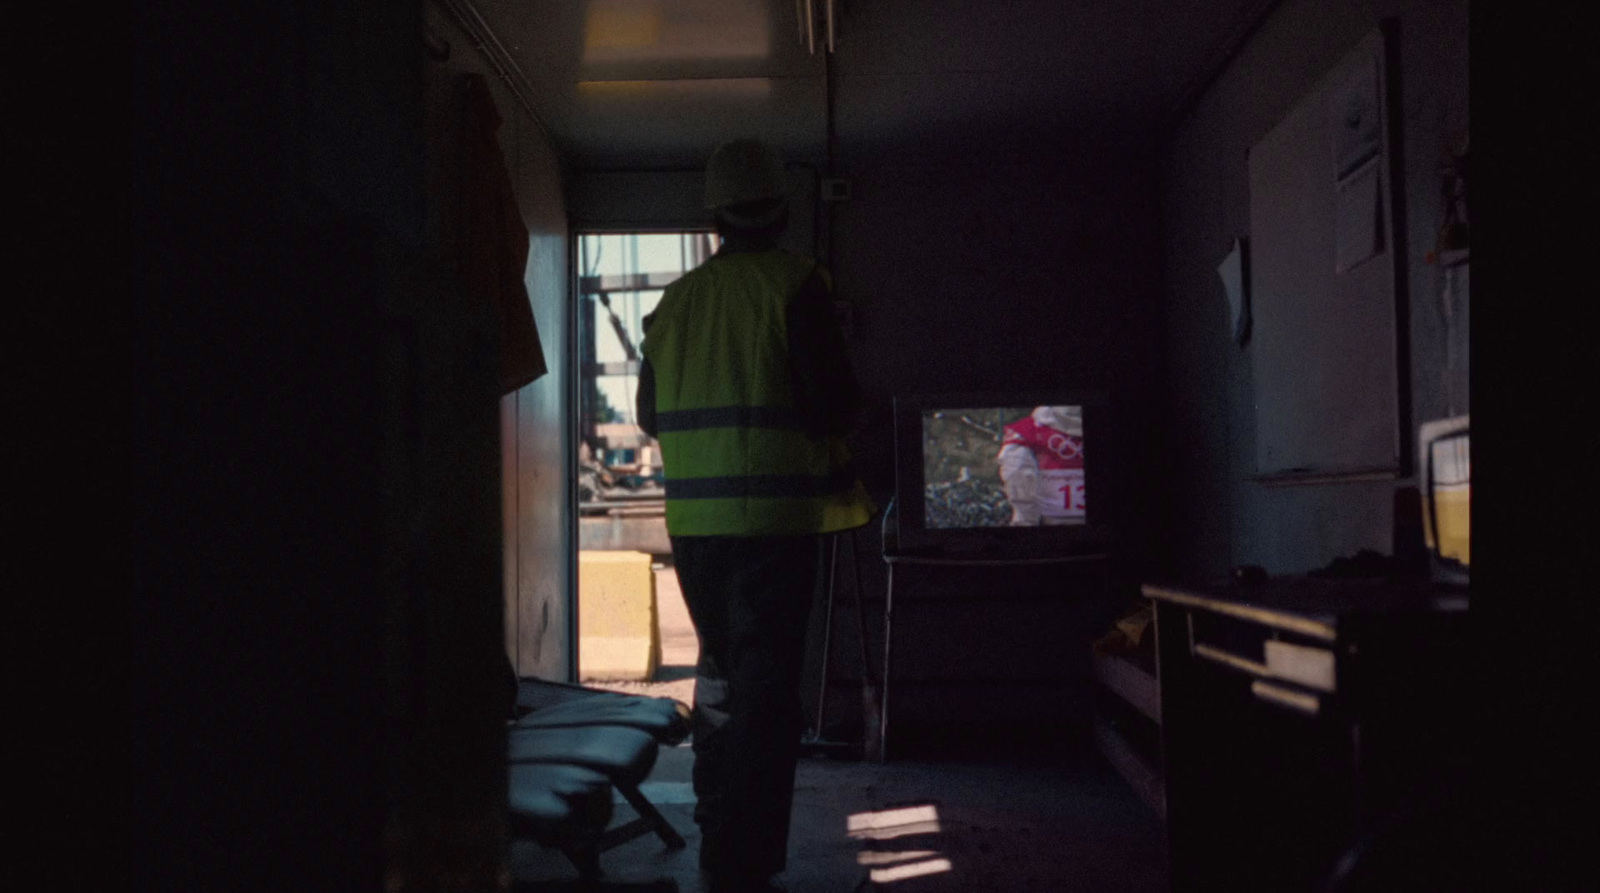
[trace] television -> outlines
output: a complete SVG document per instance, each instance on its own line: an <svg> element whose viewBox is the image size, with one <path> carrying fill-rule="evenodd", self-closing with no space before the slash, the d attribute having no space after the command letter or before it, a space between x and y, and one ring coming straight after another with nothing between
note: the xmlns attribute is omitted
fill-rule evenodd
<svg viewBox="0 0 1600 893"><path fill-rule="evenodd" d="M893 511L893 541L889 541L889 518L885 524L886 548L907 555L944 555L954 557L1039 558L1104 553L1112 543L1116 500L1110 400L1104 392L1051 392L913 395L894 398L896 488Z"/></svg>

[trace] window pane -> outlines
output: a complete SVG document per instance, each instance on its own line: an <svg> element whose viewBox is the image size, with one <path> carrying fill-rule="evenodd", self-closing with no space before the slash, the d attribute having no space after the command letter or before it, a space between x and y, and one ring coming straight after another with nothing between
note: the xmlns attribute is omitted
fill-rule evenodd
<svg viewBox="0 0 1600 893"><path fill-rule="evenodd" d="M632 503L649 495L660 496L659 454L653 442L638 428L634 406L638 382L638 348L643 338L643 318L656 308L668 284L712 255L720 240L709 232L672 233L591 233L579 235L580 346L582 393L580 452L589 464L579 471L584 502L599 510L600 505L624 498Z"/></svg>

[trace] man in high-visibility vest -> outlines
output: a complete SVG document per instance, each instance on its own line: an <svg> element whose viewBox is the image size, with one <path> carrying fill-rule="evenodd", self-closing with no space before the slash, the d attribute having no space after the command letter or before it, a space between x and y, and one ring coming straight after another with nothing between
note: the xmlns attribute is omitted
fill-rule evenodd
<svg viewBox="0 0 1600 893"><path fill-rule="evenodd" d="M646 324L637 407L641 427L660 442L666 489L666 521L681 589L700 641L694 727L696 818L702 829L700 862L714 892L773 890L772 878L785 867L795 768L803 724L798 692L809 614L823 566L823 535L865 525L876 510L853 472L843 438L853 426L860 400L840 329L833 314L828 275L816 262L779 250L776 243L788 223L788 187L778 152L756 140L737 140L719 147L707 165L706 206L714 211L722 246L711 259L670 286Z"/></svg>

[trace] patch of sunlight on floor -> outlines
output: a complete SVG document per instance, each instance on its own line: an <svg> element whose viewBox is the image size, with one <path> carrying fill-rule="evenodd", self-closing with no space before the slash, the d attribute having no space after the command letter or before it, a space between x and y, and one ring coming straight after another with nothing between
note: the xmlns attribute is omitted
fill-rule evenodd
<svg viewBox="0 0 1600 893"><path fill-rule="evenodd" d="M847 831L850 838L858 840L878 841L917 835L936 834L942 832L937 805L925 804L852 814L847 819ZM857 853L857 864L868 867L871 883L881 884L952 871L952 863L933 850L913 850L897 851L870 849Z"/></svg>
<svg viewBox="0 0 1600 893"><path fill-rule="evenodd" d="M847 820L847 833L853 839L864 839L881 840L916 834L937 833L941 831L937 808L932 805L923 805L872 812L860 813L849 816Z"/></svg>
<svg viewBox="0 0 1600 893"><path fill-rule="evenodd" d="M882 868L874 868L869 871L870 880L874 883L887 883L951 871L953 867L951 862L944 858L935 858L922 861Z"/></svg>
<svg viewBox="0 0 1600 893"><path fill-rule="evenodd" d="M876 851L871 850L858 853L857 863L864 866L882 866L917 860L923 860L936 857L940 854L935 851Z"/></svg>

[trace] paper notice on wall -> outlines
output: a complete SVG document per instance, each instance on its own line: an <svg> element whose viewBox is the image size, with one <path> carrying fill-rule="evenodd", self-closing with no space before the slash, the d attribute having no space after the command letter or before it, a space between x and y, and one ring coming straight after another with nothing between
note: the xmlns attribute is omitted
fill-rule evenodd
<svg viewBox="0 0 1600 893"><path fill-rule="evenodd" d="M1336 250L1336 273L1346 273L1383 251L1382 208L1380 166L1378 159L1373 158L1364 166L1337 183L1335 232Z"/></svg>
<svg viewBox="0 0 1600 893"><path fill-rule="evenodd" d="M1382 136L1377 58L1375 54L1344 66L1331 93L1329 110L1334 138L1335 180L1343 181L1380 153Z"/></svg>
<svg viewBox="0 0 1600 893"><path fill-rule="evenodd" d="M1248 298L1244 286L1244 251L1242 239L1235 239L1231 251L1217 267L1218 274L1222 281L1230 309L1233 337L1238 344L1243 345L1248 337L1250 325L1250 316Z"/></svg>

